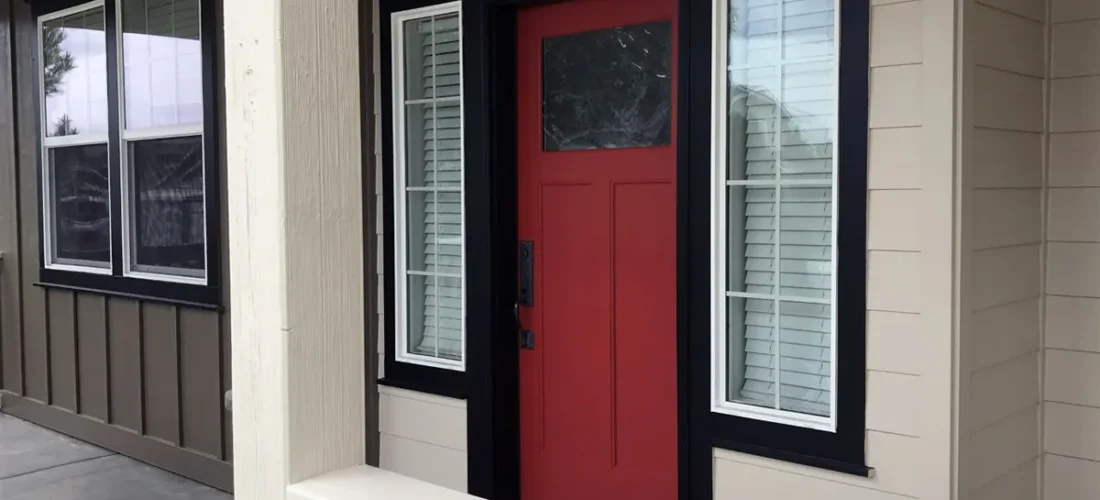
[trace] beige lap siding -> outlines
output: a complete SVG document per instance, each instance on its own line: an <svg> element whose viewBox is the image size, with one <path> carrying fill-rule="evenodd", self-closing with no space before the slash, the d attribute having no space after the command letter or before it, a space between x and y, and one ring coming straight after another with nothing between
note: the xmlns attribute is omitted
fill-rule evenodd
<svg viewBox="0 0 1100 500"><path fill-rule="evenodd" d="M932 413L944 408L951 394L936 384L944 377L929 377L933 368L947 370L949 362L931 363L932 353L924 355L931 340L927 325L940 316L947 301L929 301L928 257L949 249L951 224L932 226L925 206L945 197L943 180L950 175L950 164L935 163L926 156L929 138L924 125L929 107L944 106L943 89L930 86L941 67L926 66L924 22L930 23L947 11L938 5L933 13L924 8L937 0L897 1L872 1L868 191L867 416L866 463L875 469L874 478L861 478L715 448L715 498L801 498L859 500L887 500L911 498L942 498L948 487L941 468L929 466L928 457L949 457L949 435L929 425ZM950 337L949 329L935 334ZM948 419L946 412L934 418ZM838 340L843 345L843 331Z"/></svg>
<svg viewBox="0 0 1100 500"><path fill-rule="evenodd" d="M964 58L969 83L962 96L974 104L964 111L965 162L960 191L963 198L962 226L963 292L961 299L962 342L960 384L962 413L959 431L961 494L973 500L1031 500L1039 498L1040 436L1040 326L1043 223L1042 218L1045 50L1045 0L970 0L965 4L968 36Z"/></svg>
<svg viewBox="0 0 1100 500"><path fill-rule="evenodd" d="M467 491L466 405L464 401L411 391L379 386L380 468L463 492ZM383 126L382 117L381 85L375 85L375 141L376 189L374 201L376 220L378 287L378 377L384 377L384 315L389 313L384 300L384 227L382 193L392 187L382 183L382 169L391 167L383 163L381 131ZM380 81L380 57L379 22L389 22L389 18L382 21L376 14L374 28L374 72L376 81ZM377 14L378 5L376 0L373 6Z"/></svg>
<svg viewBox="0 0 1100 500"><path fill-rule="evenodd" d="M1051 500L1079 500L1100 498L1100 408L1100 214L1100 49L1100 4L1092 0L1051 0L1052 56L1050 90L1050 135L1048 231L1049 249L1046 264L1046 313L1044 403L1045 498Z"/></svg>

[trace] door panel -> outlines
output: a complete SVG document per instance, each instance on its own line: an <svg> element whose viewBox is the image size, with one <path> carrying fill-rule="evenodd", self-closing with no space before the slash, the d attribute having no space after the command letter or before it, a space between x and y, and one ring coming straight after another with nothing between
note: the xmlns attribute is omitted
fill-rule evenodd
<svg viewBox="0 0 1100 500"><path fill-rule="evenodd" d="M534 242L534 304L520 309L521 322L535 333L534 347L520 354L522 494L525 499L640 498L675 499L677 486L675 296L676 2L672 0L575 0L519 11L518 52L519 239Z"/></svg>

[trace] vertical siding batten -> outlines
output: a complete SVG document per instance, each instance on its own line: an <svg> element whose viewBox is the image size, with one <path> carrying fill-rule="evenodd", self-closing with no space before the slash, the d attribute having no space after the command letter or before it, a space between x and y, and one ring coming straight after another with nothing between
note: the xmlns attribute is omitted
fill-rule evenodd
<svg viewBox="0 0 1100 500"><path fill-rule="evenodd" d="M110 371L111 423L119 425L139 434L144 432L142 393L143 389L141 363L142 353L140 338L141 319L139 303L128 299L111 297L107 299L109 311Z"/></svg>
<svg viewBox="0 0 1100 500"><path fill-rule="evenodd" d="M18 193L19 189L18 146L15 140L16 132L15 108L17 104L14 87L13 35L14 25L10 0L0 1L0 252L5 253L0 264L0 389L23 394L22 332L22 306L20 232Z"/></svg>
<svg viewBox="0 0 1100 500"><path fill-rule="evenodd" d="M179 430L180 415L178 383L178 354L177 307L146 302L141 304L142 386L143 429L144 433L177 445L180 445Z"/></svg>
<svg viewBox="0 0 1100 500"><path fill-rule="evenodd" d="M223 396L232 388L231 371L231 348L229 296L231 284L228 245L229 237L228 210L229 202L219 203L221 224L220 231L220 239L223 243L221 255L221 299L224 309L216 321L217 343L220 352L217 362L217 376L219 384L216 403L219 410L219 451L213 455L227 462L232 462L232 415L230 409L224 404ZM228 169L227 150L229 142L226 136L226 105L217 105L219 148L218 154L220 183L219 182L220 200L228 200ZM222 0L214 0L215 8L211 17L214 21L215 53L219 55L215 64L215 81L223 82L226 74L223 48L225 43L223 24L223 15ZM218 102L224 104L226 88L224 84L216 85ZM212 362L207 359L204 364Z"/></svg>
<svg viewBox="0 0 1100 500"><path fill-rule="evenodd" d="M77 373L77 350L75 342L75 298L73 292L64 290L47 291L48 317L48 333L50 361L50 404L59 406L75 413L78 412Z"/></svg>
<svg viewBox="0 0 1100 500"><path fill-rule="evenodd" d="M220 320L217 314L207 311L179 309L179 359L178 364L180 371L180 446L197 451L219 459L223 458L222 404L221 391L222 340L220 330Z"/></svg>
<svg viewBox="0 0 1100 500"><path fill-rule="evenodd" d="M22 299L22 319L24 386L23 395L44 402L49 401L49 382L45 291L32 286L38 274L39 237L38 206L38 156L35 100L19 98L15 115L16 139L18 150L17 164L20 171L20 181L27 180L18 189L20 224L20 255ZM36 25L32 16L30 5L25 2L12 1L14 36L12 50L15 60L13 78L16 95L23 89L34 89L36 60L33 55L36 45Z"/></svg>
<svg viewBox="0 0 1100 500"><path fill-rule="evenodd" d="M78 355L79 403L80 413L104 422L108 422L109 375L106 308L105 297L80 292L76 297L76 314L78 342Z"/></svg>

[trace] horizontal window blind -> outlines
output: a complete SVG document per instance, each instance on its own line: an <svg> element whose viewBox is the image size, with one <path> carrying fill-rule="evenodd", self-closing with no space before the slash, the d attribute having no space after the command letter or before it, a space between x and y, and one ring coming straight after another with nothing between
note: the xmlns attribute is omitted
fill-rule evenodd
<svg viewBox="0 0 1100 500"><path fill-rule="evenodd" d="M740 111L732 114L731 131L745 135L730 141L744 146L730 149L730 162L742 164L733 180L775 181L744 186L742 196L730 196L730 203L744 203L730 213L740 215L741 221L731 221L730 231L741 229L743 235L730 235L730 240L744 245L732 253L743 253L744 263L730 263L744 274L735 278L752 297L741 301L743 311L729 311L744 324L730 326L743 328L743 373L730 376L740 384L737 400L778 409L826 416L830 414L832 255L832 201L834 86L834 16L832 0L750 0L732 14L742 21L730 23L742 31L739 42L731 44L731 109Z"/></svg>
<svg viewBox="0 0 1100 500"><path fill-rule="evenodd" d="M424 187L437 189L425 197L424 254L424 270L430 274L425 281L424 331L419 343L411 346L414 353L449 359L459 360L462 356L463 303L462 270L463 263L462 246L462 139L460 45L459 19L456 15L417 21L416 27L423 41L422 47L408 47L408 50L422 50L422 90L424 98L433 100L423 107L420 116L409 116L409 120L423 120Z"/></svg>

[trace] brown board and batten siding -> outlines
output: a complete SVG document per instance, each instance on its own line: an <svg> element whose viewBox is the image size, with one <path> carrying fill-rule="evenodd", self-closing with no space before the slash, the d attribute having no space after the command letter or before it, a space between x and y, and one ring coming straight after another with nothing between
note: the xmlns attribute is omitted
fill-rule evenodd
<svg viewBox="0 0 1100 500"><path fill-rule="evenodd" d="M0 380L2 411L223 489L232 489L231 418L223 403L223 393L230 388L230 335L228 313L88 292L46 288L37 285L39 264L38 176L33 73L36 23L27 4L21 0L0 0L0 254ZM228 261L222 252L223 298L228 296ZM224 177L224 150L219 161Z"/></svg>

